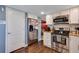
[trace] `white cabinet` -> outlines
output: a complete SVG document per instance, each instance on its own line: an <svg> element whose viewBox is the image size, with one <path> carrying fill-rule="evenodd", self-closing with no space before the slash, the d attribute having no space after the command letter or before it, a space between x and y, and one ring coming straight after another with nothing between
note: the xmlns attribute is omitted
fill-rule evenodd
<svg viewBox="0 0 79 59"><path fill-rule="evenodd" d="M69 15L69 10L65 10L60 12L60 16L65 15Z"/></svg>
<svg viewBox="0 0 79 59"><path fill-rule="evenodd" d="M69 24L79 24L79 8L72 8L74 9L70 9L70 13L69 20Z"/></svg>
<svg viewBox="0 0 79 59"><path fill-rule="evenodd" d="M56 18L58 16L60 16L60 12L58 12L51 15L53 16L51 17Z"/></svg>
<svg viewBox="0 0 79 59"><path fill-rule="evenodd" d="M79 51L79 37L75 36L70 36L69 39L70 37L69 48L69 52L72 53L78 53Z"/></svg>
<svg viewBox="0 0 79 59"><path fill-rule="evenodd" d="M53 24L53 20L52 15L46 15L46 24L51 25Z"/></svg>
<svg viewBox="0 0 79 59"><path fill-rule="evenodd" d="M47 47L51 48L51 32L44 32L43 41L44 41L44 45Z"/></svg>

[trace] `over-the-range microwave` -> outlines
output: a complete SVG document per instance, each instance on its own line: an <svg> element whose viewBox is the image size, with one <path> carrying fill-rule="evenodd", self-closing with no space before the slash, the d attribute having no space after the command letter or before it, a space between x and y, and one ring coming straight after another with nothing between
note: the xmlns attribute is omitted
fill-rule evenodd
<svg viewBox="0 0 79 59"><path fill-rule="evenodd" d="M53 20L54 23L68 23L68 17L63 16L65 17L63 17L59 16L54 19Z"/></svg>

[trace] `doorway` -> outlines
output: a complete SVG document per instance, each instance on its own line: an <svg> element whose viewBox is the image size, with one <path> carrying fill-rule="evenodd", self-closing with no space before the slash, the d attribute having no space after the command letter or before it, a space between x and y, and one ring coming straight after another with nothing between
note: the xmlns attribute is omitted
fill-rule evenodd
<svg viewBox="0 0 79 59"><path fill-rule="evenodd" d="M28 24L27 22L28 26L28 45L32 45L33 43L38 42L38 20L36 19L28 18L27 20Z"/></svg>

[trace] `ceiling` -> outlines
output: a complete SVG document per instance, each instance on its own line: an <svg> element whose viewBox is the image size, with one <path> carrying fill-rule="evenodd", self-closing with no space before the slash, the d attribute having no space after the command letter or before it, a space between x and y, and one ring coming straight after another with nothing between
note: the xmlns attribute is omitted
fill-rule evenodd
<svg viewBox="0 0 79 59"><path fill-rule="evenodd" d="M39 16L41 16L40 12L45 12L45 14L53 13L59 11L63 10L74 7L75 6L77 5L6 5L9 7L13 8L24 11L25 12L33 14Z"/></svg>

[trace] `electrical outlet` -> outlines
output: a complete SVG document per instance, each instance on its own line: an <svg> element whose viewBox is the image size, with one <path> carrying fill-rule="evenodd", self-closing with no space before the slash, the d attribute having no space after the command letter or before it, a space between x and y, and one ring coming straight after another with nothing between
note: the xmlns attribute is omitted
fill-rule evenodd
<svg viewBox="0 0 79 59"><path fill-rule="evenodd" d="M79 49L79 44L78 46L78 51Z"/></svg>

